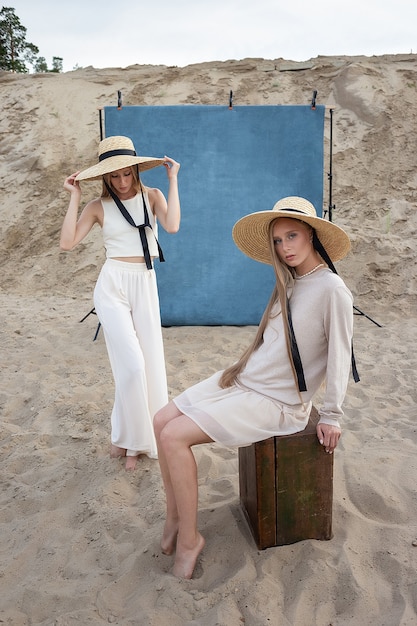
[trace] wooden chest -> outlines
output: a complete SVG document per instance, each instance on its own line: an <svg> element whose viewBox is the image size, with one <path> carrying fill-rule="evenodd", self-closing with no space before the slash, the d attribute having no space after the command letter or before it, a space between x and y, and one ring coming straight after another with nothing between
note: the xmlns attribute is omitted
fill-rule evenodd
<svg viewBox="0 0 417 626"><path fill-rule="evenodd" d="M316 425L318 421L318 411L313 407L308 425L304 431L290 435L275 437L238 449L240 502L259 550L309 539L329 540L332 535L333 469L334 454L327 454L319 443L316 434Z"/></svg>

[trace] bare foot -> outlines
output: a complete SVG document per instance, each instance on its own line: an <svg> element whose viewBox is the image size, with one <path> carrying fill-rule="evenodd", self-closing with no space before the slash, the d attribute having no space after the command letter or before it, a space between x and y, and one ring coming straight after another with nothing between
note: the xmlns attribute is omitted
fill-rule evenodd
<svg viewBox="0 0 417 626"><path fill-rule="evenodd" d="M195 568L198 557L205 545L205 539L198 533L196 545L191 549L181 549L177 543L177 549L173 572L174 576L185 579L191 579Z"/></svg>
<svg viewBox="0 0 417 626"><path fill-rule="evenodd" d="M173 524L166 522L165 523L164 529L160 545L162 553L169 556L173 554L176 548L177 537L178 531L178 521L175 521Z"/></svg>
<svg viewBox="0 0 417 626"><path fill-rule="evenodd" d="M126 456L126 449L122 448L119 447L113 444L111 444L110 453L110 457L113 458L118 458Z"/></svg>
<svg viewBox="0 0 417 626"><path fill-rule="evenodd" d="M125 467L126 471L132 471L136 469L137 462L138 460L138 456L126 456L126 462Z"/></svg>

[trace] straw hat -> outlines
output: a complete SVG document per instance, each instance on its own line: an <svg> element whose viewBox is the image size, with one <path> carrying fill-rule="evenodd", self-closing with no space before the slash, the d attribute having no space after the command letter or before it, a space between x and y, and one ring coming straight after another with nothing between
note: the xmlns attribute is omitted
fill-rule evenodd
<svg viewBox="0 0 417 626"><path fill-rule="evenodd" d="M310 225L315 229L317 236L333 263L343 258L348 252L350 248L350 241L346 232L341 228L331 222L318 217L314 206L304 198L293 196L284 198L278 201L271 210L252 213L238 220L233 228L232 235L237 246L248 256L260 262L268 264L272 264L269 242L269 226L272 221L280 217L297 219Z"/></svg>
<svg viewBox="0 0 417 626"><path fill-rule="evenodd" d="M124 136L112 136L102 140L99 145L99 149L98 153L99 159L99 163L79 173L75 180L92 180L99 179L105 174L130 166L137 164L140 171L148 170L163 164L164 159L152 157L145 157L137 156L132 140Z"/></svg>

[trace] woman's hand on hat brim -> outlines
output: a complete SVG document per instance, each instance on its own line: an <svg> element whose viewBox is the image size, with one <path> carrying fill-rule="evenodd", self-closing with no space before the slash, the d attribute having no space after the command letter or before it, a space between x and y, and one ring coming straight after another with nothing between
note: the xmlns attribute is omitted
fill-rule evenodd
<svg viewBox="0 0 417 626"><path fill-rule="evenodd" d="M76 192L80 192L80 186L79 182L75 180L76 176L81 172L77 171L66 178L64 182L64 189L72 193L76 191Z"/></svg>
<svg viewBox="0 0 417 626"><path fill-rule="evenodd" d="M168 156L164 156L164 162L163 164L166 169L168 177L169 178L177 176L178 172L180 168L180 164L176 161Z"/></svg>

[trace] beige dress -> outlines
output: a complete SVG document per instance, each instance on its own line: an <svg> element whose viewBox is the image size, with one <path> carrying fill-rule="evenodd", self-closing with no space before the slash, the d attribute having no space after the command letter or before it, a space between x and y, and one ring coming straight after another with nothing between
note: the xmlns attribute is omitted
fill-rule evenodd
<svg viewBox="0 0 417 626"><path fill-rule="evenodd" d="M294 329L306 379L307 391L301 393L301 399L296 387L286 348L282 319L279 309L275 310L265 330L263 344L253 353L239 379L239 384L226 389L219 388L220 372L193 386L175 398L174 402L180 411L189 417L207 434L215 441L230 446L242 446L274 436L293 433L304 429L307 423L314 395L322 383L326 381L323 405L319 408L320 422L339 426L339 418L343 415L342 404L346 391L351 364L351 351L353 327L353 303L351 294L340 277L326 268L296 281L290 302Z"/></svg>

